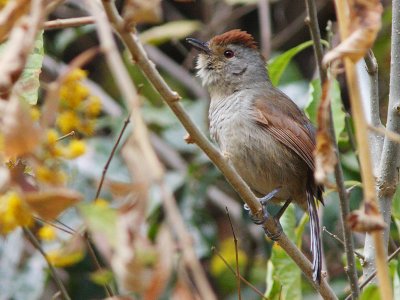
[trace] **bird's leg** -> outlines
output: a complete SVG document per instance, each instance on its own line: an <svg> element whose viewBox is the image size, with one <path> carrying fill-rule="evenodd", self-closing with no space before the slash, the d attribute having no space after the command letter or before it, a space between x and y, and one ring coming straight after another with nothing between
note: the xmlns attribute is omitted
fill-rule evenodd
<svg viewBox="0 0 400 300"><path fill-rule="evenodd" d="M292 201L292 199L290 198L288 199L287 199L283 206L282 206L278 212L274 217L277 221L279 221L281 217L286 210L288 206L289 206Z"/></svg>
<svg viewBox="0 0 400 300"><path fill-rule="evenodd" d="M249 211L249 213L250 217L255 224L260 225L264 223L265 221L269 216L266 206L267 202L273 198L278 194L281 189L282 188L277 188L273 190L265 196L260 198L258 198L261 205L262 205L264 212L264 214L262 218L260 219L252 215L251 211ZM245 211L246 210L249 210L249 208L246 203L244 206Z"/></svg>
<svg viewBox="0 0 400 300"><path fill-rule="evenodd" d="M282 233L282 228L279 222L280 219L283 214L292 201L292 200L293 199L289 198L280 209L277 214L273 217L276 223L277 227L278 227L276 232L274 233L269 232L269 231L264 228L265 233L271 240L276 241ZM272 191L265 196L259 199L260 202L263 207L264 211L264 214L262 219L258 219L254 217L251 213L252 212L249 213L251 218L255 224L260 225L264 223L264 222L269 216L268 212L265 206L268 202L270 200L276 196L276 194L280 191L280 187ZM245 204L245 208L246 210L246 206Z"/></svg>

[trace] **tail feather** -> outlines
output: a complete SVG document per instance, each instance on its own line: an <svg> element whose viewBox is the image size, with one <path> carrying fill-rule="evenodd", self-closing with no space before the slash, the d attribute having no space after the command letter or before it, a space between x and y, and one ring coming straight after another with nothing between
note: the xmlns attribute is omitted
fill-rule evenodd
<svg viewBox="0 0 400 300"><path fill-rule="evenodd" d="M320 283L321 279L322 261L322 246L320 234L320 229L318 213L316 202L312 189L307 189L307 206L310 219L311 246L311 251L313 256L313 260L312 264L313 268L313 280Z"/></svg>

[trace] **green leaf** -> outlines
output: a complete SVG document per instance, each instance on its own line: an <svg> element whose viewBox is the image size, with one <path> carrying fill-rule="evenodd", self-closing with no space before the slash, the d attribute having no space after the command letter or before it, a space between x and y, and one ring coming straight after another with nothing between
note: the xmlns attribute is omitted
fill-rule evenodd
<svg viewBox="0 0 400 300"><path fill-rule="evenodd" d="M37 103L39 86L40 86L39 77L41 70L44 55L43 40L43 31L41 31L36 38L34 47L32 53L28 56L25 67L20 77L16 83L16 87L21 98L31 105L35 105ZM0 57L5 50L7 50L7 42L5 42L0 45Z"/></svg>
<svg viewBox="0 0 400 300"><path fill-rule="evenodd" d="M267 291L265 296L272 300L277 299L292 299L294 300L302 298L301 287L301 271L293 261L278 244L273 245L271 258L267 267ZM293 205L291 205L286 209L285 213L280 219L283 230L292 241L295 241L296 237L295 227L296 223L295 209Z"/></svg>
<svg viewBox="0 0 400 300"><path fill-rule="evenodd" d="M400 300L400 265L399 260L396 260L397 265L394 273L393 280L393 288L394 300Z"/></svg>
<svg viewBox="0 0 400 300"><path fill-rule="evenodd" d="M345 128L345 113L342 107L342 102L340 92L340 86L336 79L334 80L330 90L331 103L333 119L336 139L338 141L341 135ZM317 120L317 115L322 93L321 88L320 79L314 79L310 84L310 97L308 103L306 104L305 111L307 115L313 124L316 124Z"/></svg>
<svg viewBox="0 0 400 300"><path fill-rule="evenodd" d="M175 21L169 22L159 26L155 26L141 33L140 36L141 41L148 44L159 45L172 39L181 39L189 35L201 27L201 23L198 21L182 20L178 20L180 21Z"/></svg>
<svg viewBox="0 0 400 300"><path fill-rule="evenodd" d="M380 296L378 287L375 284L371 284L366 287L365 287L360 296L359 300L380 300Z"/></svg>
<svg viewBox="0 0 400 300"><path fill-rule="evenodd" d="M92 233L103 234L108 242L112 246L116 246L116 228L117 212L113 209L111 207L92 204L80 204L78 208L80 212L87 224L89 229Z"/></svg>
<svg viewBox="0 0 400 300"><path fill-rule="evenodd" d="M307 41L273 58L268 61L268 66L269 74L271 81L274 86L278 85L281 77L287 66L294 56L303 50L313 45L313 41Z"/></svg>
<svg viewBox="0 0 400 300"><path fill-rule="evenodd" d="M41 70L43 62L44 53L43 40L43 30L36 39L34 48L32 52L29 56L25 67L20 78L17 83L20 88L22 92L21 97L28 103L32 105L36 105L38 98L38 91L40 86L39 77Z"/></svg>
<svg viewBox="0 0 400 300"><path fill-rule="evenodd" d="M392 212L393 217L398 220L400 220L400 184L397 188L395 193L393 197Z"/></svg>

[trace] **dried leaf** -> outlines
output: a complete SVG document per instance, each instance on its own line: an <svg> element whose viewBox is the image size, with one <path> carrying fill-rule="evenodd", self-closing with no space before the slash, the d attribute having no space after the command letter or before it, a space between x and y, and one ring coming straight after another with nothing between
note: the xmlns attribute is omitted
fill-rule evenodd
<svg viewBox="0 0 400 300"><path fill-rule="evenodd" d="M1 129L4 139L4 151L5 155L15 157L29 153L32 153L39 143L41 136L41 130L38 124L34 123L29 112L29 107L21 101L15 96L12 96L11 100L7 104L4 111L1 122Z"/></svg>
<svg viewBox="0 0 400 300"><path fill-rule="evenodd" d="M353 0L348 2L350 11L349 18L353 21L349 22L351 27L349 36L336 47L330 51L324 56L323 63L327 65L340 58L346 57L350 58L354 63L365 56L367 52L372 46L381 27L381 15L383 10L381 2L378 0Z"/></svg>
<svg viewBox="0 0 400 300"><path fill-rule="evenodd" d="M38 214L42 218L46 220L50 220L55 218L62 212L69 207L75 204L82 199L82 195L74 191L62 188L58 188L52 190L33 192L25 193L25 199L30 208Z"/></svg>
<svg viewBox="0 0 400 300"><path fill-rule="evenodd" d="M161 21L161 16L162 12L161 7L161 0L129 0L125 1L125 5L123 9L123 17L128 24L135 23L157 23Z"/></svg>
<svg viewBox="0 0 400 300"><path fill-rule="evenodd" d="M30 36L32 33L30 29L30 20L28 17L24 17L21 21L19 25L12 30L10 37L2 51L2 54L0 58L0 96L4 99L8 99L11 93L11 89L21 75L23 71L29 55L34 44L35 36Z"/></svg>
<svg viewBox="0 0 400 300"><path fill-rule="evenodd" d="M173 244L171 235L165 226L160 229L157 238L157 248L159 255L159 259L150 282L149 281L149 286L144 294L143 299L146 300L159 299L167 284L172 271L174 251L173 248Z"/></svg>
<svg viewBox="0 0 400 300"><path fill-rule="evenodd" d="M17 1L8 1L7 5L0 11L0 42L4 40L10 31L22 15L29 11L30 5L31 0L19 0Z"/></svg>
<svg viewBox="0 0 400 300"><path fill-rule="evenodd" d="M143 299L158 299L166 284L170 275L172 253L171 238L168 233L161 230L157 239L157 245L153 244L144 233L145 231L145 213L147 201L147 189L143 189L144 194L140 195L135 201L131 201L130 205L125 205L120 211L117 221L116 239L118 247L116 247L111 263L119 283L124 290L136 292L142 294Z"/></svg>
<svg viewBox="0 0 400 300"><path fill-rule="evenodd" d="M0 166L0 194L2 194L8 189L10 181L10 176L8 168L4 166Z"/></svg>
<svg viewBox="0 0 400 300"><path fill-rule="evenodd" d="M348 224L353 231L362 232L370 232L379 230L383 230L387 226L383 220L375 203L366 201L364 201L364 209L357 210L353 212L348 216L347 221Z"/></svg>
<svg viewBox="0 0 400 300"><path fill-rule="evenodd" d="M172 295L171 300L198 300L199 298L200 297L196 297L196 295L182 279L178 279L178 281L175 285L174 290Z"/></svg>
<svg viewBox="0 0 400 300"><path fill-rule="evenodd" d="M316 137L316 148L314 153L315 159L315 178L317 182L326 184L330 185L327 179L328 174L332 173L337 162L337 158L330 133L329 127L330 125L330 98L331 78L325 81L323 86L321 100L318 110L317 119L318 127Z"/></svg>

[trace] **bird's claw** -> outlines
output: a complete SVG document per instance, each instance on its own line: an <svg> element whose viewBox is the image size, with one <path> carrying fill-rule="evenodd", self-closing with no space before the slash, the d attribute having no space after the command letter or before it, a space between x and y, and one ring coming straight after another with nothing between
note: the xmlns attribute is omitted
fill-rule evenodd
<svg viewBox="0 0 400 300"><path fill-rule="evenodd" d="M270 232L264 227L264 231L267 237L273 241L278 241L283 231L282 227L278 220L275 217L274 219L276 223L277 229L274 233Z"/></svg>

